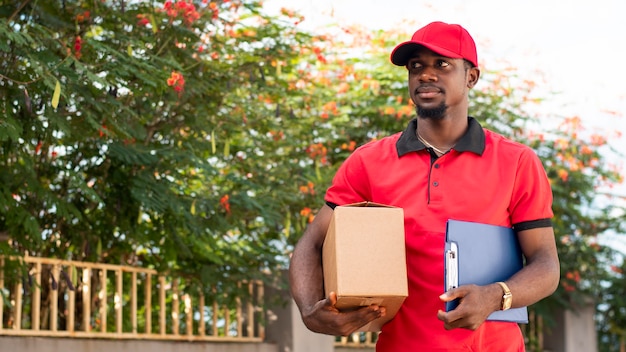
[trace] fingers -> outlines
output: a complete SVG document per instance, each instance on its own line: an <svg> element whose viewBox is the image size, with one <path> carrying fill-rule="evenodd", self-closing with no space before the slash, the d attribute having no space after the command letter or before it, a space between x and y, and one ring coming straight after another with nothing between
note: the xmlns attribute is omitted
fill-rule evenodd
<svg viewBox="0 0 626 352"><path fill-rule="evenodd" d="M330 292L328 299L330 304L334 307L336 306L337 300L337 294L334 292Z"/></svg>
<svg viewBox="0 0 626 352"><path fill-rule="evenodd" d="M465 297L468 294L469 290L468 286L459 286L461 287L451 289L438 297L444 302L448 302L456 299Z"/></svg>
<svg viewBox="0 0 626 352"><path fill-rule="evenodd" d="M341 311L336 307L337 301L337 293L331 292L328 297L316 303L314 307L303 317L305 324L310 330L320 333L345 336L349 335L374 320L386 315L386 309L377 305L373 305L348 311Z"/></svg>
<svg viewBox="0 0 626 352"><path fill-rule="evenodd" d="M456 311L446 312L439 310L437 315L440 320L444 322L444 329L449 330L460 328L472 330L476 330L481 325L484 320L482 319L477 319L472 316L461 315L455 314L451 314Z"/></svg>
<svg viewBox="0 0 626 352"><path fill-rule="evenodd" d="M448 302L459 298L459 305L453 310L446 312L439 310L437 314L438 319L444 322L444 326L447 330L458 328L463 328L473 330L477 329L487 318L493 311L487 301L489 296L485 294L485 287L474 285L465 285L448 291L439 297L444 302Z"/></svg>

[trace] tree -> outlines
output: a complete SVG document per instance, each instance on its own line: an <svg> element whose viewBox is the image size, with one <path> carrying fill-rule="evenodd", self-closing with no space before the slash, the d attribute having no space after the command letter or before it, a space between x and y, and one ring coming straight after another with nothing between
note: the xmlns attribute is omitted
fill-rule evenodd
<svg viewBox="0 0 626 352"><path fill-rule="evenodd" d="M2 171L0 230L11 239L0 248L4 254L23 254L149 266L162 270L175 270L188 277L206 282L233 281L258 278L284 260L282 223L297 216L287 216L296 197L301 169L310 166L299 159L306 145L285 139L283 129L296 131L307 122L296 119L287 107L277 105L277 97L289 95L294 104L306 98L288 86L296 74L298 55L307 50L311 37L295 30L295 19L287 13L275 18L262 14L257 1L48 1L0 2L1 74L0 167Z"/></svg>
<svg viewBox="0 0 626 352"><path fill-rule="evenodd" d="M621 264L617 259L616 264L610 265L611 275L608 275L602 287L602 298L598 307L598 319L600 351L617 351L621 352L626 350L626 281L624 275L626 271L626 260L622 255Z"/></svg>

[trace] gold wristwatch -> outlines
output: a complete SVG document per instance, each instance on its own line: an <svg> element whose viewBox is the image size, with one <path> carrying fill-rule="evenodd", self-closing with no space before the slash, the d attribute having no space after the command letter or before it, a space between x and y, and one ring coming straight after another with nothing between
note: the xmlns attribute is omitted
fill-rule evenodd
<svg viewBox="0 0 626 352"><path fill-rule="evenodd" d="M502 297L501 310L505 311L506 310L510 309L512 304L512 295L510 290L508 286L503 282L497 282L502 288L504 292L503 296Z"/></svg>

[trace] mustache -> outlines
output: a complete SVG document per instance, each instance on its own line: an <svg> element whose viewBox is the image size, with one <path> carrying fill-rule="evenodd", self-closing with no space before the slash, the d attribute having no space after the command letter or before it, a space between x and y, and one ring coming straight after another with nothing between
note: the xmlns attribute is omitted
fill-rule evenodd
<svg viewBox="0 0 626 352"><path fill-rule="evenodd" d="M429 92L436 91L445 92L445 89L444 89L438 85L433 83L423 83L416 87L414 93L416 94L422 92Z"/></svg>

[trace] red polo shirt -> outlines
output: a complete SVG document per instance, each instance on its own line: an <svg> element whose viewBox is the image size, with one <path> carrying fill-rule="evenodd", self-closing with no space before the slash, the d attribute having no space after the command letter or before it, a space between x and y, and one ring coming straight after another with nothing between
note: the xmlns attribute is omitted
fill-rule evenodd
<svg viewBox="0 0 626 352"><path fill-rule="evenodd" d="M474 332L465 329L445 330L442 322L437 319L437 311L445 307L438 297L444 289L444 266L443 257L446 223L448 219L464 220L513 227L517 230L551 226L552 191L543 166L532 149L481 127L475 119L470 117L468 130L451 151L436 159L416 137L417 119L412 120L405 131L365 145L359 148L342 164L324 198L331 207L363 201L370 201L404 208L409 296L394 319L383 327L377 345L377 351L421 351L425 352L452 351L524 351L524 345L520 329L516 323L486 322Z"/></svg>

